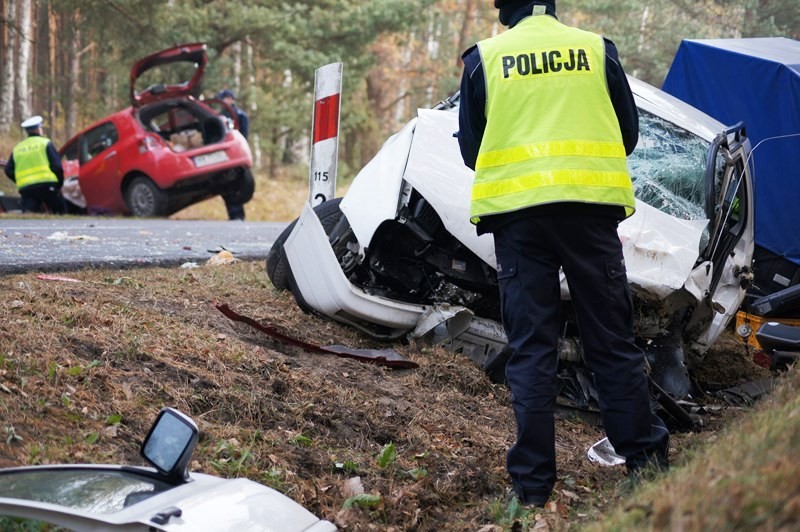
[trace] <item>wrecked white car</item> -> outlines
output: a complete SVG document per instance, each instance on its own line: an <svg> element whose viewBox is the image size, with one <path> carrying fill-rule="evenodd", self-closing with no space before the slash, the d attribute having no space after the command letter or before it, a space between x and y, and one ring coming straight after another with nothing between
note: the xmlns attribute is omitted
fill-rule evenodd
<svg viewBox="0 0 800 532"><path fill-rule="evenodd" d="M420 110L417 117L391 138L356 177L345 197L307 208L276 242L267 260L267 271L275 287L291 289L301 307L356 327L377 338L399 338L407 335L462 351L493 376L501 380L505 339L500 320L492 235L478 236L468 220L472 171L463 165L454 133L458 130L457 94L429 110ZM679 398L689 394L688 357L702 357L738 309L752 275L750 269L753 250L753 191L747 159L750 148L743 125L728 127L650 85L629 78L640 114L640 136L636 150L628 159L637 198L637 212L618 226L635 301L637 341L646 353L655 387ZM560 351L563 395L575 406L590 407L594 403L591 381L581 363L581 350L567 285L562 274L563 334Z"/></svg>

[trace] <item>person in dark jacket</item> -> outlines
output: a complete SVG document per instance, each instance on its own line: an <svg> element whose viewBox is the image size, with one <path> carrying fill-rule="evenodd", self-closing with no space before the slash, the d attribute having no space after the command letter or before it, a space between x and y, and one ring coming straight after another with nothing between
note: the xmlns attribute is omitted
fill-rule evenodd
<svg viewBox="0 0 800 532"><path fill-rule="evenodd" d="M46 212L61 214L65 212L65 205L60 193L64 180L64 175L59 154L50 140L43 136L42 117L37 115L22 122L21 126L27 133L27 138L15 146L5 168L6 175L16 183L21 197L22 211L39 213Z"/></svg>
<svg viewBox="0 0 800 532"><path fill-rule="evenodd" d="M231 107L236 116L236 120L238 124L238 129L244 138L247 139L249 131L249 118L246 112L236 105L236 97L234 92L228 89L223 89L216 95L216 99L221 100ZM231 200L223 194L228 214L230 220L245 220L245 212L243 204Z"/></svg>
<svg viewBox="0 0 800 532"><path fill-rule="evenodd" d="M594 378L605 429L617 453L624 457L630 474L637 478L644 470L668 468L668 432L662 420L651 411L644 356L634 342L632 300L617 228L618 222L633 213L636 206L626 160L638 140L638 113L614 44L601 36L562 24L556 17L555 1L495 0L501 22L508 30L465 51L463 58L458 140L465 165L475 170L470 217L480 233L493 233L503 322L511 352L505 371L517 424L517 438L507 455L507 467L515 494L524 505L544 506L556 482L554 410L557 391L558 344L561 325L560 269L566 277L583 347L583 357Z"/></svg>
<svg viewBox="0 0 800 532"><path fill-rule="evenodd" d="M216 96L216 98L224 102L232 108L236 116L238 124L238 130L247 140L249 131L249 118L246 112L236 104L236 97L234 92L228 89L222 89Z"/></svg>

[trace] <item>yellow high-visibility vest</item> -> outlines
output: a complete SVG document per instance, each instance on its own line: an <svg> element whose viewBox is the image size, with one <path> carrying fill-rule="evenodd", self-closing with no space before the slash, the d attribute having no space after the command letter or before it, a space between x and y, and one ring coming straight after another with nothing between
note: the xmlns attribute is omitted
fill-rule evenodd
<svg viewBox="0 0 800 532"><path fill-rule="evenodd" d="M471 221L476 224L481 216L509 212L537 205L562 202L581 202L624 206L627 217L635 211L635 200L619 123L608 93L605 72L605 45L599 35L567 26L548 15L534 15L524 19L512 29L478 44L486 79L487 102L485 112L487 123L476 163L471 206Z"/></svg>
<svg viewBox="0 0 800 532"><path fill-rule="evenodd" d="M50 164L47 155L47 146L50 140L41 136L30 136L13 148L13 152L15 179L18 189L37 184L50 182L57 183L59 179L50 168Z"/></svg>

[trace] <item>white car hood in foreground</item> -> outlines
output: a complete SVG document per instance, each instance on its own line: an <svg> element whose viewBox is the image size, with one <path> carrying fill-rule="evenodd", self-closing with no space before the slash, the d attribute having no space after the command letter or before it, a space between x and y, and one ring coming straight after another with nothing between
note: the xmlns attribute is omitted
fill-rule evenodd
<svg viewBox="0 0 800 532"><path fill-rule="evenodd" d="M199 530L262 531L311 531L316 532L335 531L336 527L327 521L322 521L300 505L281 493L246 479L225 480L203 475L193 474L198 490L190 495L185 494L174 504L182 510L182 517L173 519L161 528L170 531Z"/></svg>
<svg viewBox="0 0 800 532"><path fill-rule="evenodd" d="M47 503L9 498L0 498L0 514L40 520L77 530L131 530L202 531L317 532L328 532L338 530L330 521L321 520L293 500L277 491L246 479L228 480L193 472L192 481L154 496L110 514L97 514ZM166 524L155 524L150 518L171 507L180 509L181 516L170 518Z"/></svg>

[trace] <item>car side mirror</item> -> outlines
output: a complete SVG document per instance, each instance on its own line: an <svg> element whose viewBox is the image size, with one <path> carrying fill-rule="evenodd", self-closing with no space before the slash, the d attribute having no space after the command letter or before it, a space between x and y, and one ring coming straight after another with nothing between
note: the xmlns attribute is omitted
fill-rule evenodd
<svg viewBox="0 0 800 532"><path fill-rule="evenodd" d="M199 438L199 431L196 424L186 415L172 408L164 408L160 412L143 443L140 450L141 456L156 468L166 481L175 484L179 484L189 480L188 465Z"/></svg>

